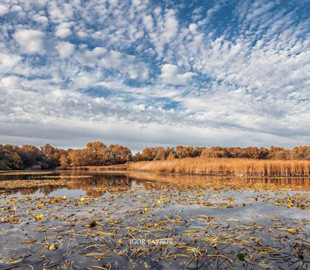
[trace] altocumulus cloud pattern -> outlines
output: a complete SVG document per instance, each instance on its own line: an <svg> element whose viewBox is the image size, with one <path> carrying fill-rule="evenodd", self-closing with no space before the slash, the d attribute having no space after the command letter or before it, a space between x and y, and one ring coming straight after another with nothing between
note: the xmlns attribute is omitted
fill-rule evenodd
<svg viewBox="0 0 310 270"><path fill-rule="evenodd" d="M48 142L61 146L79 147L92 139L98 139L108 143L121 143L137 150L147 145L171 144L212 145L274 145L289 146L309 143L310 111L310 1L262 0L159 1L135 0L129 1L111 0L73 1L55 0L1 0L0 9L0 138L3 143L30 143L39 145Z"/></svg>

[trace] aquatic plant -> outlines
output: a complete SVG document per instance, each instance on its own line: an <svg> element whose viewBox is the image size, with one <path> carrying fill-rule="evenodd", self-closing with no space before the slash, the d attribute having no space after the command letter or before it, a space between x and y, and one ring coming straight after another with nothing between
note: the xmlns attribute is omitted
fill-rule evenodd
<svg viewBox="0 0 310 270"><path fill-rule="evenodd" d="M140 171L160 173L196 174L227 176L282 176L289 177L310 176L310 161L304 160L264 160L242 159L214 158L206 158L200 157L198 158L188 158L158 161L152 161L130 162L127 167L128 170L133 171Z"/></svg>

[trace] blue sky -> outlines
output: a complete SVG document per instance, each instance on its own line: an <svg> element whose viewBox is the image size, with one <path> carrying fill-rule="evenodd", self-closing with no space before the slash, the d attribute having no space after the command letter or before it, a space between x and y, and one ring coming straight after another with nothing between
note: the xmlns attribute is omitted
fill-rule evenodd
<svg viewBox="0 0 310 270"><path fill-rule="evenodd" d="M90 1L24 0L1 0L0 5L0 143L41 145L48 142L60 147L82 147L87 141L100 140L107 144L116 143L127 145L135 151L147 146L174 145L270 146L275 145L289 147L310 143L310 0L291 1L235 0L201 1L146 1L94 0Z"/></svg>

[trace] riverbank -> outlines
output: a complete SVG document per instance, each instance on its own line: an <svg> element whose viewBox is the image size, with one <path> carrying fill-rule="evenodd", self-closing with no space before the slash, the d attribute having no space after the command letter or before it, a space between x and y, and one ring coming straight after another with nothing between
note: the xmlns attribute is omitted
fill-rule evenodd
<svg viewBox="0 0 310 270"><path fill-rule="evenodd" d="M143 172L159 174L165 174L169 175L173 174L186 175L199 175L225 177L310 177L310 160L264 160L248 159L226 158L208 158L198 157L196 158L184 158L168 160L143 161L133 162L128 162L123 164L104 166L82 166L59 168L57 170L66 171L81 171L114 173L115 172L121 173L130 172ZM7 175L28 172L32 174L36 173L41 174L41 170L33 171L22 170L18 171L0 171L0 174Z"/></svg>

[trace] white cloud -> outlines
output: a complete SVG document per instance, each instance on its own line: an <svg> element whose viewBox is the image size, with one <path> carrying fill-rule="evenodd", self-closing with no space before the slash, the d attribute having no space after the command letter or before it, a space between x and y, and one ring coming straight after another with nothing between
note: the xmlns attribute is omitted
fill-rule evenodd
<svg viewBox="0 0 310 270"><path fill-rule="evenodd" d="M9 9L6 5L0 4L0 16L2 16L8 13L9 11Z"/></svg>
<svg viewBox="0 0 310 270"><path fill-rule="evenodd" d="M42 16L42 15L37 14L33 16L33 20L34 20L39 23L45 26L48 24L48 18L46 16Z"/></svg>
<svg viewBox="0 0 310 270"><path fill-rule="evenodd" d="M63 24L59 24L56 28L55 35L61 38L65 38L71 35L71 29L70 31L71 24L69 23L61 23Z"/></svg>
<svg viewBox="0 0 310 270"><path fill-rule="evenodd" d="M12 67L13 67L21 60L21 56L17 55L12 55L4 54L0 53L0 71L1 73L8 72L10 71Z"/></svg>
<svg viewBox="0 0 310 270"><path fill-rule="evenodd" d="M145 25L145 26L151 33L153 30L153 20L151 15L146 15L144 16L143 17L143 21Z"/></svg>
<svg viewBox="0 0 310 270"><path fill-rule="evenodd" d="M14 37L20 47L22 52L25 53L30 53L28 54L36 53L43 54L44 52L43 44L44 42L45 33L41 32L42 31L24 29L23 30L19 30L15 32Z"/></svg>
<svg viewBox="0 0 310 270"><path fill-rule="evenodd" d="M197 24L193 23L189 25L189 30L194 34L198 33L197 32Z"/></svg>
<svg viewBox="0 0 310 270"><path fill-rule="evenodd" d="M179 27L179 23L174 10L170 9L166 10L164 16L160 15L160 9L155 9L156 31L154 31L150 34L151 40L155 46L156 50L157 53L159 58L162 58L164 50L165 45L168 44L173 41L176 37L178 33Z"/></svg>
<svg viewBox="0 0 310 270"><path fill-rule="evenodd" d="M65 58L69 57L70 56L74 53L75 49L75 45L72 44L68 42L60 42L56 45L56 49L57 49L60 56L60 57Z"/></svg>
<svg viewBox="0 0 310 270"><path fill-rule="evenodd" d="M149 70L148 66L144 63L139 61L135 56L131 55L122 54L121 52L113 50L108 50L102 47L97 47L92 50L84 50L81 54L77 56L77 60L84 65L90 66L94 67L97 66L108 69L115 69L123 73L128 74L131 79L144 80L148 78L149 74Z"/></svg>
<svg viewBox="0 0 310 270"><path fill-rule="evenodd" d="M5 87L9 89L12 88L14 88L17 84L17 78L12 76L10 77L6 77L1 80L1 84Z"/></svg>
<svg viewBox="0 0 310 270"><path fill-rule="evenodd" d="M11 11L13 12L17 12L20 14L18 15L24 16L24 13L22 7L18 5L14 5L11 7Z"/></svg>
<svg viewBox="0 0 310 270"><path fill-rule="evenodd" d="M73 8L69 3L65 3L56 1L49 1L48 10L50 17L51 20L56 23L64 22L70 20L73 16L74 12Z"/></svg>
<svg viewBox="0 0 310 270"><path fill-rule="evenodd" d="M309 110L310 66L310 21L299 14L305 9L299 4L279 5L262 0L248 1L213 1L213 7L208 9L203 3L194 8L185 1L181 6L165 2L101 0L88 1L2 0L6 10L0 8L0 14L10 12L10 16L5 16L0 27L0 119L1 130L0 136L14 139L21 129L26 135L17 135L28 142L27 136L40 137L43 142L45 134L44 128L56 126L59 119L67 125L67 138L60 138L69 144L77 123L89 122L86 126L81 124L76 144L103 134L116 143L127 139L120 134L127 130L133 133L128 142L139 149L140 145L156 143L190 144L196 141L200 143L257 145L307 143L310 138L307 128L310 124ZM227 12L219 27L216 22L222 15L224 5ZM166 136L167 130L172 134L177 131L183 136ZM59 127L48 133L56 138ZM181 14L185 9L187 13L186 18ZM7 123L18 123L15 128ZM193 130L197 131L197 136L193 137Z"/></svg>
<svg viewBox="0 0 310 270"><path fill-rule="evenodd" d="M195 74L191 72L180 73L178 66L170 64L166 64L161 67L161 74L160 76L163 81L163 82L173 84L184 84L188 82Z"/></svg>

